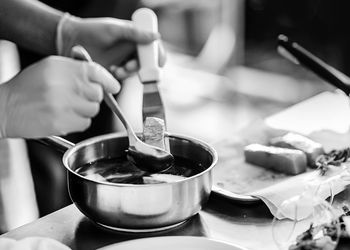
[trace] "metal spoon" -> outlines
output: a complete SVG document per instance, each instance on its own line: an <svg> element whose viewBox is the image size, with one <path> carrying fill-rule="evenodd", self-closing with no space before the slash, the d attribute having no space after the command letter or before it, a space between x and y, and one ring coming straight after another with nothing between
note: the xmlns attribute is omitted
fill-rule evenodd
<svg viewBox="0 0 350 250"><path fill-rule="evenodd" d="M125 117L120 108L118 104L110 93L106 93L104 90L104 100L111 110L116 114L123 124L127 131L129 142L129 146L127 154L128 159L132 162L139 168L146 171L151 172L160 172L164 171L168 169L173 165L174 159L173 155L162 149L147 144L143 142L137 137L130 124ZM72 48L72 53L74 56L74 58L78 58L89 62L93 62L90 56L86 50L81 46L77 45Z"/></svg>

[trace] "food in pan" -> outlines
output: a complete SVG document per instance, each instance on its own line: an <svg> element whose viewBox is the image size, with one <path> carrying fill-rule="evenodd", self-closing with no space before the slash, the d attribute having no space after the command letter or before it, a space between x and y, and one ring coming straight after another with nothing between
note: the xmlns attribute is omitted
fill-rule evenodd
<svg viewBox="0 0 350 250"><path fill-rule="evenodd" d="M168 174L154 174L147 176L143 176L143 183L146 184L167 183L169 183L179 181L185 179L186 177L178 175Z"/></svg>
<svg viewBox="0 0 350 250"><path fill-rule="evenodd" d="M143 184L166 183L177 181L197 174L203 171L204 167L199 163L192 160L176 156L175 157L174 166L164 173L152 174L139 169L127 160L126 156L118 158L106 159L102 159L83 165L76 170L77 173L91 180L105 182L131 184Z"/></svg>
<svg viewBox="0 0 350 250"><path fill-rule="evenodd" d="M172 167L164 172L155 174L153 174L143 171L138 168L124 156L123 157L111 159L102 159L84 165L77 169L77 173L95 181L101 181L115 183L140 184L150 184L175 182L202 172L204 170L201 164L192 160L176 156L174 156L175 161ZM147 117L144 124L143 135L144 142L153 146L159 147L165 149L164 137L165 131L164 121L154 117Z"/></svg>
<svg viewBox="0 0 350 250"><path fill-rule="evenodd" d="M164 172L153 174L144 171L137 167L124 156L123 157L108 159L102 159L83 165L76 170L77 173L92 180L97 181L116 183L139 184L151 184L175 182L202 172L204 170L201 164L192 160L176 156L174 156L175 160L173 166ZM164 137L165 131L164 121L154 117L147 117L144 126L143 136L144 142L153 146L159 147L165 149Z"/></svg>
<svg viewBox="0 0 350 250"><path fill-rule="evenodd" d="M278 147L294 149L297 149L302 151L306 154L307 160L308 165L311 167L316 168L316 160L320 155L324 154L324 150L322 145L306 137L299 134L293 133L287 133L286 135L279 137L274 138L270 140L270 145Z"/></svg>
<svg viewBox="0 0 350 250"><path fill-rule="evenodd" d="M291 175L295 175L300 173L305 172L307 165L307 161L306 156L301 150L283 148L271 146L267 146L259 144L250 144L244 148L244 154L246 162L266 168L281 172L287 174Z"/></svg>

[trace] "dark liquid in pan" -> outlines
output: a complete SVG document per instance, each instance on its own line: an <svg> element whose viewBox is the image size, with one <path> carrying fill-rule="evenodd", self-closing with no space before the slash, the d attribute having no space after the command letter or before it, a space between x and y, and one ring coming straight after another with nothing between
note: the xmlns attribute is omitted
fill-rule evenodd
<svg viewBox="0 0 350 250"><path fill-rule="evenodd" d="M124 157L107 159L102 159L83 165L76 170L77 173L92 180L116 183L141 184L162 183L177 181L197 174L206 169L199 163L191 160L176 156L173 157L175 158L174 165L170 169L162 173L152 174L146 172L139 169L129 161Z"/></svg>

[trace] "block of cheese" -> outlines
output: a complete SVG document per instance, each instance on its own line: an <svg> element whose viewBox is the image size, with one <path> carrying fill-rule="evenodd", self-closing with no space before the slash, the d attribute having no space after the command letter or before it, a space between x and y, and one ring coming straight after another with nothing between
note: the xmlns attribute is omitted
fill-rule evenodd
<svg viewBox="0 0 350 250"><path fill-rule="evenodd" d="M307 159L307 163L310 167L314 167L315 169L316 165L315 162L318 156L325 153L322 145L306 137L299 134L293 133L287 133L286 135L279 137L274 138L270 140L270 145L278 147L294 149L297 149L303 151L306 155Z"/></svg>
<svg viewBox="0 0 350 250"><path fill-rule="evenodd" d="M165 125L164 120L154 117L147 117L145 120L144 124L143 129L144 142L150 145L164 149L165 149L164 132L165 134Z"/></svg>
<svg viewBox="0 0 350 250"><path fill-rule="evenodd" d="M300 150L283 148L271 146L267 146L259 144L250 144L244 148L244 154L246 162L266 168L270 169L287 174L291 175L295 175L306 171L307 163L306 155Z"/></svg>

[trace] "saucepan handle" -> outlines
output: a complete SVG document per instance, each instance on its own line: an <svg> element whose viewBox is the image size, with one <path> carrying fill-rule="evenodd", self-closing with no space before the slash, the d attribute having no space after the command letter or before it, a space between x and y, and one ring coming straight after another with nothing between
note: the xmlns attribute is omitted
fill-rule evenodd
<svg viewBox="0 0 350 250"><path fill-rule="evenodd" d="M58 136L49 136L47 137L34 140L38 142L38 143L46 145L53 148L57 151L64 153L70 148L74 146L75 146L75 144L65 139Z"/></svg>

